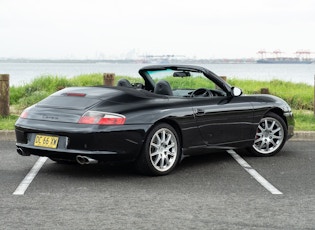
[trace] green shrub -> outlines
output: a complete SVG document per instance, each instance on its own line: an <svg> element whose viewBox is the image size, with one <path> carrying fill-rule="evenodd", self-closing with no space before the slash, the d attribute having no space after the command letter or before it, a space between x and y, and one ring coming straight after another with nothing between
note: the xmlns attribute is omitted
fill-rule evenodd
<svg viewBox="0 0 315 230"><path fill-rule="evenodd" d="M260 93L261 88L268 88L271 94L282 98L287 101L294 111L294 113L296 120L296 130L311 130L315 131L315 118L313 113L314 105L313 100L314 90L313 86L301 83L296 83L277 80L268 81L244 80L233 78L228 78L228 83L234 86L241 88L245 94L255 94ZM53 93L65 87L74 86L88 86L103 85L103 76L99 73L94 74L84 74L69 79L62 76L54 76L46 75L35 79L30 83L20 86L14 86L10 87L10 104L16 107L20 110L38 102ZM189 85L194 89L194 84L200 85L204 85L205 88L213 88L213 85L206 80L197 78L193 79L189 78L181 79L174 79L172 76L166 79L172 84L174 88L180 88ZM17 118L14 114L6 118L0 118L0 129L13 129L14 123ZM136 78L125 76L116 76L114 85L116 85L119 79L124 78L133 83L138 82L144 83L143 82L142 78Z"/></svg>
<svg viewBox="0 0 315 230"><path fill-rule="evenodd" d="M74 77L70 79L69 80L72 86L91 86L102 85L103 83L103 78L102 74L97 74L97 73L95 74L81 75Z"/></svg>
<svg viewBox="0 0 315 230"><path fill-rule="evenodd" d="M315 131L315 117L313 111L298 110L294 110L293 112L295 119L295 130L299 130L306 131L306 130L311 131Z"/></svg>
<svg viewBox="0 0 315 230"><path fill-rule="evenodd" d="M18 118L18 116L16 115L11 115L7 117L1 117L0 115L0 130L12 130L14 129L14 125L15 123Z"/></svg>
<svg viewBox="0 0 315 230"><path fill-rule="evenodd" d="M21 107L26 107L41 100L45 97L65 87L74 86L88 86L103 85L103 77L101 73L96 73L92 74L83 74L69 79L65 77L53 76L47 75L36 78L31 83L20 86L12 86L10 89L10 101L11 105L18 105ZM228 78L228 83L234 86L241 88L245 94L255 94L260 93L261 88L268 88L270 93L271 94L283 98L293 109L302 110L314 110L313 95L313 87L309 85L301 83L296 83L278 80L267 81L247 80L232 78ZM201 78L188 78L182 79L169 77L165 79L170 82L175 88L179 88L190 85L192 89L196 85L204 85L205 88L213 88L213 84L206 80ZM116 85L119 79L123 78L127 79L133 83L136 82L143 82L142 78L136 78L124 76L116 76L114 85Z"/></svg>
<svg viewBox="0 0 315 230"><path fill-rule="evenodd" d="M25 108L36 103L50 95L52 93L50 93L46 91L35 91L30 95L26 97L20 98L18 102L18 107L21 108Z"/></svg>
<svg viewBox="0 0 315 230"><path fill-rule="evenodd" d="M50 93L52 93L60 89L65 87L72 86L71 82L65 77L61 77L55 76L46 75L38 78L36 78L31 82L32 83L25 86L29 86L27 88L27 93L31 93L30 94L37 91L46 91Z"/></svg>
<svg viewBox="0 0 315 230"><path fill-rule="evenodd" d="M268 88L270 93L271 94L279 97L285 100L293 109L302 110L313 110L314 108L313 98L314 90L312 86L307 84L301 83L296 83L278 80L267 81L247 80L243 80L232 78L228 79L228 83L232 85L236 86L242 89L245 94L255 94L260 93L261 88Z"/></svg>

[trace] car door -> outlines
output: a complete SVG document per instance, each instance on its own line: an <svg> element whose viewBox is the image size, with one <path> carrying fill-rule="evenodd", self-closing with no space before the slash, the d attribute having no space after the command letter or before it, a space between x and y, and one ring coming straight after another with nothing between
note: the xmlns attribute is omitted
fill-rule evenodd
<svg viewBox="0 0 315 230"><path fill-rule="evenodd" d="M253 140L256 126L253 122L253 108L250 101L247 100L246 97L234 97L216 96L218 97L204 98L192 98L192 105L197 125L199 128L202 137L206 145L216 147L233 147L239 146L246 142Z"/></svg>

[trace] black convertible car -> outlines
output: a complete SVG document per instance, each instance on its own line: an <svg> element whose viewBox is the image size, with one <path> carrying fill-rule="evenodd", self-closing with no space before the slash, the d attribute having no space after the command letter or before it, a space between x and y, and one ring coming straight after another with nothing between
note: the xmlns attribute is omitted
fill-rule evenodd
<svg viewBox="0 0 315 230"><path fill-rule="evenodd" d="M292 111L288 104L281 99L270 95L243 95L241 90L228 84L212 72L202 67L186 65L155 65L145 67L139 70L142 79L137 78L137 82L131 82L125 79L120 79L115 87L98 86L94 87L72 87L61 90L23 111L15 126L17 152L24 156L32 155L46 156L57 162L77 162L81 164L85 164L109 161L133 161L136 167L140 172L151 175L164 175L170 173L183 157L196 154L207 153L215 150L243 148L258 156L271 156L280 151L287 140L293 136L294 122Z"/></svg>

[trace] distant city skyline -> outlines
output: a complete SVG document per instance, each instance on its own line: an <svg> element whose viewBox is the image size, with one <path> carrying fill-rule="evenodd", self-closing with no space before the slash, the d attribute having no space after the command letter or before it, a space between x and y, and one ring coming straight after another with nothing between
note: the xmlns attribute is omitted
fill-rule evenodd
<svg viewBox="0 0 315 230"><path fill-rule="evenodd" d="M264 49L270 57L274 51L279 50L283 56L294 57L296 51L302 50L311 52L309 56L314 58L315 46L315 34L313 30L315 26L315 1L311 0L296 1L292 0L222 0L218 1L196 0L184 0L179 2L175 0L161 0L157 1L149 0L117 0L113 1L93 0L76 1L72 0L48 0L44 1L36 0L0 0L0 58L58 59L115 59L134 58L147 55L174 55L197 59L244 58L258 58L262 55L257 52Z"/></svg>
<svg viewBox="0 0 315 230"><path fill-rule="evenodd" d="M294 51L296 52L288 53L278 49L273 51L265 50L266 49L259 50L250 57L217 57L219 58L213 57L208 57L188 56L181 54L167 53L161 54L163 53L153 53L143 52L133 49L128 51L127 51L117 55L107 55L101 52L96 52L94 55L82 57L77 57L71 54L65 56L51 57L6 57L0 56L0 60L11 59L26 59L33 60L40 59L55 60L59 59L62 60L90 60L88 59L95 60L135 60L160 58L179 59L206 59L210 60L217 59L253 59L258 60L256 59L271 58L278 58L285 57L292 58L311 59L315 59L315 53L308 49L298 50Z"/></svg>

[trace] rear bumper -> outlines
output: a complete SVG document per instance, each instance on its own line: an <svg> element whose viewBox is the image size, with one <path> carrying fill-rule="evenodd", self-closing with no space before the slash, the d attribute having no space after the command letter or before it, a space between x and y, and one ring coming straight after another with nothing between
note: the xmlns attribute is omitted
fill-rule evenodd
<svg viewBox="0 0 315 230"><path fill-rule="evenodd" d="M149 124L134 125L112 126L105 127L93 126L88 127L84 125L72 125L72 127L65 127L65 124L55 123L51 126L46 126L46 129L38 128L40 129L33 128L39 124L35 124L31 129L20 124L16 125L16 145L20 152L22 151L25 155L35 155L68 160L75 160L77 155L86 156L101 161L109 161L124 160L128 161L136 159L141 150L146 133L150 126ZM52 136L57 136L59 140L57 147L53 148L40 147L34 146L34 141L37 134ZM38 127L42 127L40 123Z"/></svg>
<svg viewBox="0 0 315 230"><path fill-rule="evenodd" d="M58 149L50 150L43 148L35 147L24 144L16 143L16 147L20 150L18 152L22 150L23 154L20 155L27 156L31 155L44 156L49 157L49 158L73 161L75 161L78 155L82 156L86 156L97 160L101 162L104 161L131 161L136 159L137 155L136 153L128 154L122 154L117 152L111 151L96 151L80 150L76 150L70 149L64 150Z"/></svg>

